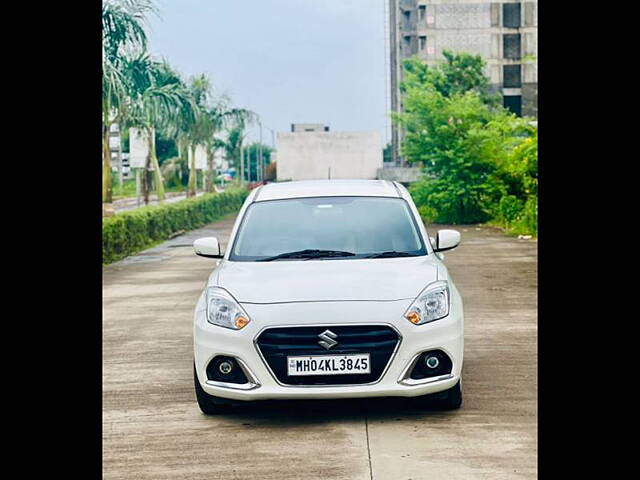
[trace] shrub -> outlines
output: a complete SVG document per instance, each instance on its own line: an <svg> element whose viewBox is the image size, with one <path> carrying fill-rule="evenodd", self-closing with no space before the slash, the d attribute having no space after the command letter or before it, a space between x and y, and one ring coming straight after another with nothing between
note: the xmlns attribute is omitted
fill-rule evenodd
<svg viewBox="0 0 640 480"><path fill-rule="evenodd" d="M201 227L220 218L225 215L239 210L248 194L245 189L232 189L219 194L205 194L199 197L191 198L170 204L144 207L138 209L117 214L111 217L103 218L102 236L103 240L103 264L110 263L142 250L156 243L167 239L176 232L190 230Z"/></svg>
<svg viewBox="0 0 640 480"><path fill-rule="evenodd" d="M513 234L528 234L537 236L537 210L538 198L537 194L538 176L537 129L531 129L530 135L520 140L511 153L502 160L499 169L499 175L508 190L509 195L501 199L494 215L494 219L509 232Z"/></svg>
<svg viewBox="0 0 640 480"><path fill-rule="evenodd" d="M496 220L508 227L518 221L521 215L524 206L524 202L513 195L508 195L501 198L497 207Z"/></svg>
<svg viewBox="0 0 640 480"><path fill-rule="evenodd" d="M493 221L510 233L515 235L526 234L537 236L538 210L538 200L537 195L532 195L523 200L513 195L509 195L502 198L499 203L494 216Z"/></svg>
<svg viewBox="0 0 640 480"><path fill-rule="evenodd" d="M531 196L526 201L523 208L520 213L519 218L507 229L514 234L528 234L537 236L538 214L538 200L537 196Z"/></svg>
<svg viewBox="0 0 640 480"><path fill-rule="evenodd" d="M499 194L499 185L491 181L476 186L455 184L444 179L425 178L411 185L409 190L420 212L428 212L433 222L447 224L460 224L477 223L487 221L490 217L491 198Z"/></svg>
<svg viewBox="0 0 640 480"><path fill-rule="evenodd" d="M420 215L422 219L425 224L429 224L435 222L437 215L437 211L433 208L427 205L421 205L418 209Z"/></svg>
<svg viewBox="0 0 640 480"><path fill-rule="evenodd" d="M422 216L436 223L467 224L493 221L513 232L518 229L534 234L537 230L537 128L530 118L519 118L494 102L486 89L488 82L483 73L484 63L480 57L446 52L445 61L437 66L429 66L421 60L415 59L405 62L405 78L401 85L404 96L404 112L391 114L393 121L406 131L401 152L411 164L423 164L425 176L419 181L412 184L409 190Z"/></svg>

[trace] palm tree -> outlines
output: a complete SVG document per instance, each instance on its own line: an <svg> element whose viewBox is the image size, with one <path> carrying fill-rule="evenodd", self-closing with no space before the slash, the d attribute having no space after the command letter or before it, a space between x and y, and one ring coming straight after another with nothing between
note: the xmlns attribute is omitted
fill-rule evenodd
<svg viewBox="0 0 640 480"><path fill-rule="evenodd" d="M224 148L226 157L230 164L237 172L237 178L243 181L241 168L242 164L243 146L244 139L246 135L245 130L245 122L237 122L229 129Z"/></svg>
<svg viewBox="0 0 640 480"><path fill-rule="evenodd" d="M111 203L112 199L111 170L111 153L109 143L109 139L111 126L116 120L118 116L113 113L118 111L121 98L123 97L125 88L121 73L110 63L103 64L103 92L102 101L103 115L102 130L103 162L103 187L102 194L103 202Z"/></svg>
<svg viewBox="0 0 640 480"><path fill-rule="evenodd" d="M187 196L196 196L196 185L195 150L198 145L204 146L206 151L209 172L206 178L205 191L211 191L213 184L211 176L214 172L213 158L216 149L224 143L215 136L222 130L237 125L243 125L254 121L256 115L249 110L229 107L229 101L226 97L220 98L212 107L212 86L209 78L205 73L192 78L189 84L189 88L195 108L192 115L181 121L177 140L179 151L179 156L186 156L191 151L191 161L189 167L189 176Z"/></svg>
<svg viewBox="0 0 640 480"><path fill-rule="evenodd" d="M223 110L220 115L224 120L224 127L228 132L225 141L219 141L219 145L224 149L226 158L235 169L239 173L242 153L242 145L246 135L245 130L247 125L251 125L258 120L258 115L252 111L244 109L233 109Z"/></svg>
<svg viewBox="0 0 640 480"><path fill-rule="evenodd" d="M225 98L208 111L212 128L207 141L207 151L208 173L206 177L206 183L205 190L209 192L213 190L214 160L215 151L219 148L225 148L226 144L223 140L215 137L217 133L225 129L232 128L239 124L252 123L258 117L255 113L247 109L235 108L229 108L228 103L228 99Z"/></svg>
<svg viewBox="0 0 640 480"><path fill-rule="evenodd" d="M155 142L155 130L160 129L171 130L176 123L192 121L191 118L195 116L196 106L189 90L176 72L164 61L153 61L148 54L144 53L139 56L128 61L124 69L129 86L128 101L122 109L127 126L134 126L144 131L148 142L148 153L143 180L143 185L145 204L149 202L150 180L152 170L158 201L164 201L164 181L156 153Z"/></svg>
<svg viewBox="0 0 640 480"><path fill-rule="evenodd" d="M208 113L208 106L211 96L211 84L207 74L202 74L192 78L189 87L194 102L196 106L196 114L193 121L190 125L186 137L187 148L189 148L191 153L191 160L189 166L189 176L187 194L188 197L196 195L196 176L197 174L195 162L196 155L196 147L199 145L206 145L208 141L213 135L214 128L211 116Z"/></svg>
<svg viewBox="0 0 640 480"><path fill-rule="evenodd" d="M103 150L103 189L102 193L103 201L110 203L112 199L111 172L111 154L109 146L109 133L112 124L119 121L121 105L126 99L127 91L126 80L122 74L122 66L128 52L145 49L147 40L143 25L146 14L156 10L151 1L147 0L104 0L102 8L102 34L103 40L102 47L103 51L102 68Z"/></svg>

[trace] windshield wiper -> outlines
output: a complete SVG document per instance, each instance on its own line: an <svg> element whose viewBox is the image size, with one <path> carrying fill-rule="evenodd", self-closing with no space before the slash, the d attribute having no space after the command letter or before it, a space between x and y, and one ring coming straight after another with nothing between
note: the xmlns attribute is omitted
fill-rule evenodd
<svg viewBox="0 0 640 480"><path fill-rule="evenodd" d="M278 255L257 260L255 261L271 261L280 259L295 258L313 259L314 258L323 258L340 257L355 256L355 253L346 251L332 250L308 249L283 253Z"/></svg>
<svg viewBox="0 0 640 480"><path fill-rule="evenodd" d="M409 252L399 251L387 251L383 252L377 253L363 257L366 258L386 258L399 257L418 256L418 254L413 253Z"/></svg>

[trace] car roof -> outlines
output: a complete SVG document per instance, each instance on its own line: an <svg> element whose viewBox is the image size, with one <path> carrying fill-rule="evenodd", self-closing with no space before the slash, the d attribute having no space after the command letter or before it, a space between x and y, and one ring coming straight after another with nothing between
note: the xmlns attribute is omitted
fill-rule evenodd
<svg viewBox="0 0 640 480"><path fill-rule="evenodd" d="M314 180L273 183L260 187L253 198L253 202L272 200L296 198L335 196L361 196L402 198L402 196L394 183L386 180L363 180L359 179L349 180L335 179L337 180Z"/></svg>

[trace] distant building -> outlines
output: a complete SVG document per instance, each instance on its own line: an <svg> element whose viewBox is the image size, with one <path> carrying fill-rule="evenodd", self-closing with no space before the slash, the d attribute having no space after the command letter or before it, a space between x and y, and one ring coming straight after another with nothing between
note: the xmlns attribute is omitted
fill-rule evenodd
<svg viewBox="0 0 640 480"><path fill-rule="evenodd" d="M443 60L442 51L465 52L481 55L487 63L487 73L493 90L501 94L504 106L518 115L537 116L537 1L505 0L491 1L471 0L389 0L390 66L391 110L398 112L403 110L399 86L402 79L402 60L416 56L432 65ZM392 124L392 157L395 163L401 163L399 156L399 146L402 140L402 131Z"/></svg>
<svg viewBox="0 0 640 480"><path fill-rule="evenodd" d="M310 131L277 133L277 154L276 173L278 181L322 179L375 179L379 170L383 165L381 133L377 131L357 132L344 132Z"/></svg>
<svg viewBox="0 0 640 480"><path fill-rule="evenodd" d="M121 155L121 159L123 176L124 179L129 179L131 171L130 167L129 158L129 153L125 152L124 151Z"/></svg>
<svg viewBox="0 0 640 480"><path fill-rule="evenodd" d="M329 132L329 126L321 124L294 123L291 123L291 133L300 132Z"/></svg>
<svg viewBox="0 0 640 480"><path fill-rule="evenodd" d="M113 172L117 172L121 180L124 180L130 178L129 154L123 152L121 146L121 136L118 124L114 123L110 125L109 140L109 147L111 155L111 168Z"/></svg>

